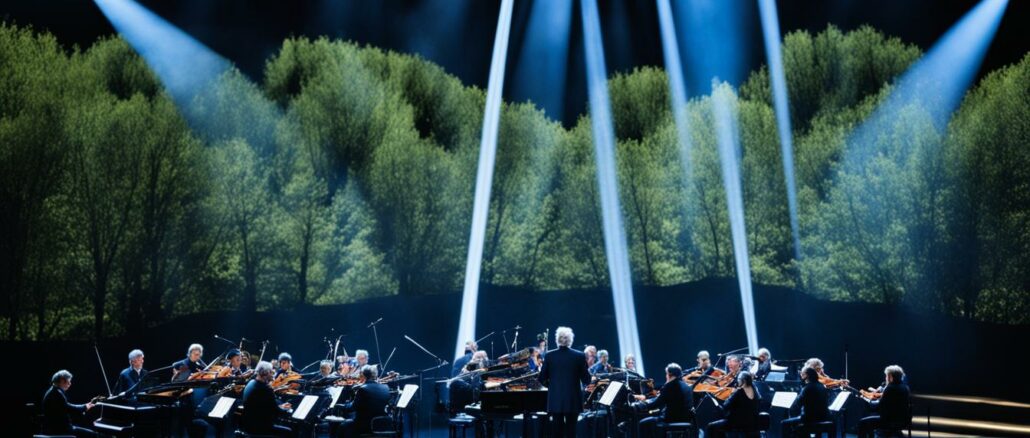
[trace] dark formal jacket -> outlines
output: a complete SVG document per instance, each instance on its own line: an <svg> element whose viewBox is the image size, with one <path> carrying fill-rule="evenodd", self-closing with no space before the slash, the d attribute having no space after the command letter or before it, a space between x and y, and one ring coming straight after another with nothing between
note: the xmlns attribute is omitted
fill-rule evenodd
<svg viewBox="0 0 1030 438"><path fill-rule="evenodd" d="M190 358L186 358L173 364L173 369L180 370L184 368L188 369L188 372L181 372L175 377L174 381L183 381L187 379L191 374L201 370L205 367L201 362L194 362L189 359Z"/></svg>
<svg viewBox="0 0 1030 438"><path fill-rule="evenodd" d="M693 406L693 398L692 391L688 384L679 379L675 380L668 382L662 387L658 397L648 400L643 403L645 410L663 409L662 414L660 416L663 422L669 423L676 422L688 422L693 420L693 413L691 410Z"/></svg>
<svg viewBox="0 0 1030 438"><path fill-rule="evenodd" d="M87 410L84 404L73 404L68 401L63 390L56 386L52 386L45 394L42 405L42 432L45 434L71 434L73 427L72 414L79 416Z"/></svg>
<svg viewBox="0 0 1030 438"><path fill-rule="evenodd" d="M589 373L592 375L600 373L608 373L608 368L612 365L602 363L599 361L589 368Z"/></svg>
<svg viewBox="0 0 1030 438"><path fill-rule="evenodd" d="M757 368L754 374L754 379L757 381L764 381L768 375L771 370L771 359L758 363Z"/></svg>
<svg viewBox="0 0 1030 438"><path fill-rule="evenodd" d="M753 392L754 398L749 398L746 394L743 389L737 389L720 407L726 420L730 429L734 430L749 431L753 431L759 428L758 420L759 412L759 405L761 397L756 388Z"/></svg>
<svg viewBox="0 0 1030 438"><path fill-rule="evenodd" d="M829 418L828 402L829 393L825 386L816 379L813 379L803 387L797 401L801 408L801 412L800 417L804 423L809 423L825 421Z"/></svg>
<svg viewBox="0 0 1030 438"><path fill-rule="evenodd" d="M911 413L909 408L910 402L910 391L908 385L901 383L890 383L884 388L881 398L870 403L873 409L879 412L881 424L885 426L895 426L902 427L908 425L911 421Z"/></svg>
<svg viewBox="0 0 1030 438"><path fill-rule="evenodd" d="M464 355L455 359L452 369L451 377L454 377L462 373L465 367L470 361L472 357L473 353L469 351Z"/></svg>
<svg viewBox="0 0 1030 438"><path fill-rule="evenodd" d="M567 414L581 413L583 404L582 387L590 382L590 374L587 367L586 358L583 352L566 347L561 347L548 352L538 377L539 381L548 388L547 401L547 412Z"/></svg>
<svg viewBox="0 0 1030 438"><path fill-rule="evenodd" d="M355 388L354 399L343 406L345 411L354 413L354 424L355 428L358 433L366 433L371 431L372 418L385 415L385 409L390 400L391 396L388 385L373 382L360 385Z"/></svg>
<svg viewBox="0 0 1030 438"><path fill-rule="evenodd" d="M118 378L115 392L119 393L131 390L134 392L138 389L137 384L149 373L144 369L142 369L138 372L130 366L121 372Z"/></svg>
<svg viewBox="0 0 1030 438"><path fill-rule="evenodd" d="M267 383L252 379L244 388L242 400L243 414L240 420L241 429L247 432L257 434L265 434L273 431L276 420L284 411L279 407L272 388Z"/></svg>

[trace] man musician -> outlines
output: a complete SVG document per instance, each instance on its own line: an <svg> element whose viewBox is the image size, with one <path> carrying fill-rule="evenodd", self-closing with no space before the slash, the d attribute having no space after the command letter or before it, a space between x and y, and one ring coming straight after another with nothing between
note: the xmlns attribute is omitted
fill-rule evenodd
<svg viewBox="0 0 1030 438"><path fill-rule="evenodd" d="M693 420L693 398L692 391L688 385L681 380L682 374L682 369L677 363L670 363L665 367L666 377L666 382L662 387L657 397L645 400L643 395L633 396L638 400L634 405L634 410L647 412L656 409L663 409L659 415L643 418L639 423L640 436L646 437L655 436L655 432L661 430L664 424L680 422L689 422Z"/></svg>
<svg viewBox="0 0 1030 438"><path fill-rule="evenodd" d="M881 392L880 398L870 402L870 407L879 414L860 419L858 438L873 437L877 429L902 430L910 424L912 415L910 409L910 391L908 386L904 381L904 371L899 365L891 365L884 369L886 383Z"/></svg>
<svg viewBox="0 0 1030 438"><path fill-rule="evenodd" d="M765 348L760 348L757 355L751 365L748 371L753 375L755 381L764 381L771 370L772 363L771 358L771 354L769 350Z"/></svg>
<svg viewBox="0 0 1030 438"><path fill-rule="evenodd" d="M144 355L142 351L138 349L134 349L128 355L129 366L120 373L116 385L116 393L132 392L136 392L139 382L149 373L143 367L144 359Z"/></svg>
<svg viewBox="0 0 1030 438"><path fill-rule="evenodd" d="M346 413L352 413L353 417L345 420L340 426L337 436L344 438L372 433L372 420L376 417L385 415L385 408L389 403L391 396L389 386L377 382L378 373L376 365L365 365L360 370L364 383L356 386L353 400L343 405L342 410Z"/></svg>
<svg viewBox="0 0 1030 438"><path fill-rule="evenodd" d="M289 411L292 406L288 403L278 404L273 391L269 384L273 378L274 372L270 363L262 360L254 367L255 378L248 382L244 389L242 398L243 412L240 422L241 429L247 433L255 435L273 435L283 437L290 437L292 433L289 428L275 424L276 419Z"/></svg>
<svg viewBox="0 0 1030 438"><path fill-rule="evenodd" d="M471 361L473 354L477 351L478 347L475 341L469 339L465 344L464 354L458 357L454 360L451 375L452 378L462 373L467 364Z"/></svg>
<svg viewBox="0 0 1030 438"><path fill-rule="evenodd" d="M589 370L591 375L602 373L608 373L612 371L612 366L609 362L609 355L608 350L602 349L597 352L597 361Z"/></svg>
<svg viewBox="0 0 1030 438"><path fill-rule="evenodd" d="M538 376L540 383L547 387L547 412L552 424L551 437L576 437L576 424L583 407L582 388L590 382L591 376L588 370L587 356L582 352L571 348L574 338L574 332L569 327L558 327L555 333L558 348L547 353Z"/></svg>
<svg viewBox="0 0 1030 438"><path fill-rule="evenodd" d="M203 345L195 343L189 346L187 352L187 358L177 362L173 366L173 372L172 381L176 382L188 380L189 376L196 372L204 369L207 365L201 360L203 355Z"/></svg>
<svg viewBox="0 0 1030 438"><path fill-rule="evenodd" d="M92 402L84 404L71 404L66 397L66 391L70 388L72 381L72 374L66 370L61 370L52 375L51 386L45 394L42 404L42 433L50 435L73 435L77 437L95 437L96 433L91 430L74 425L72 419L73 415L80 417L95 406Z"/></svg>

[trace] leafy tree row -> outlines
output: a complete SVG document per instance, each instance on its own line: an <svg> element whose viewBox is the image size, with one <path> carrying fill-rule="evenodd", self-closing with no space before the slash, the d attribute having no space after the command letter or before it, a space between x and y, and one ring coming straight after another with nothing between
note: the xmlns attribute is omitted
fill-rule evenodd
<svg viewBox="0 0 1030 438"><path fill-rule="evenodd" d="M230 69L184 107L177 107L144 62L122 39L102 39L86 50L65 50L51 35L0 24L0 306L5 340L108 336L157 324L181 314L223 309L253 310L339 303L392 294L426 294L456 291L462 284L484 94L416 57L325 39L289 39L268 62L260 85ZM755 282L796 287L826 299L900 303L986 321L1028 323L1030 159L1024 147L1030 137L1030 57L987 76L968 96L947 126L937 126L918 105L904 109L873 145L856 145L851 135L891 90L892 81L921 55L918 49L866 27L846 34L832 27L816 35L798 31L785 37L783 48L794 125L803 257L794 261L778 141L766 70L757 71L737 90L729 89L738 120L748 243ZM670 113L667 80L661 69L643 68L610 79L621 196L635 283L656 287L735 274L709 95L688 102L690 145L681 147ZM607 276L589 117L565 129L528 103L504 103L483 263L483 283L539 290L606 287ZM842 166L847 150L861 146L875 149L874 158L860 166Z"/></svg>

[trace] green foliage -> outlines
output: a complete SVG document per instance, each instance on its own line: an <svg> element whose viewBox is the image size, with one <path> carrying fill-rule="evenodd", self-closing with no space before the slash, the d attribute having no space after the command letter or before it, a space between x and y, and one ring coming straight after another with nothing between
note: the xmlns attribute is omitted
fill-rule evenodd
<svg viewBox="0 0 1030 438"><path fill-rule="evenodd" d="M183 314L220 309L253 310L344 303L383 295L441 293L457 290L462 283L485 95L418 57L327 39L288 39L266 65L260 85L231 68L183 107L176 107L144 62L120 39L101 39L84 52L63 50L51 35L0 24L0 251L1 335L8 339L99 337L133 331ZM869 140L850 136L886 96L894 79L920 56L918 49L866 27L845 34L832 26L817 35L794 31L782 43L793 119L803 258L794 261L778 140L765 69L754 72L737 92L722 84L718 91L731 97L739 125L745 216L753 277L756 282L796 287L826 299L900 303L980 320L1028 323L1030 166L1030 58L989 75L969 94L944 132L931 123L924 109L914 105L892 116L888 127ZM681 145L671 117L667 78L659 68L642 68L610 79L620 193L635 283L656 287L736 275L710 95L686 103L690 145ZM608 282L589 117L566 130L529 103L503 105L483 261L483 283L539 290L606 287ZM849 152L861 147L875 152L861 165L848 164Z"/></svg>

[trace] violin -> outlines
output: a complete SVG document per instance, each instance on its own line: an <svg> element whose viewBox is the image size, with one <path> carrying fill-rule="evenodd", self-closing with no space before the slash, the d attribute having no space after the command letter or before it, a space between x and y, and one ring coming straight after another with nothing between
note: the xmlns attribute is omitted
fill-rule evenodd
<svg viewBox="0 0 1030 438"><path fill-rule="evenodd" d="M824 385L828 389L854 389L849 387L849 380L843 379L834 379L825 374L823 371L818 371L818 381Z"/></svg>
<svg viewBox="0 0 1030 438"><path fill-rule="evenodd" d="M300 382L295 382L303 377L300 373L290 370L280 374L269 383L275 393L280 394L292 394L294 395L299 393L298 388Z"/></svg>

